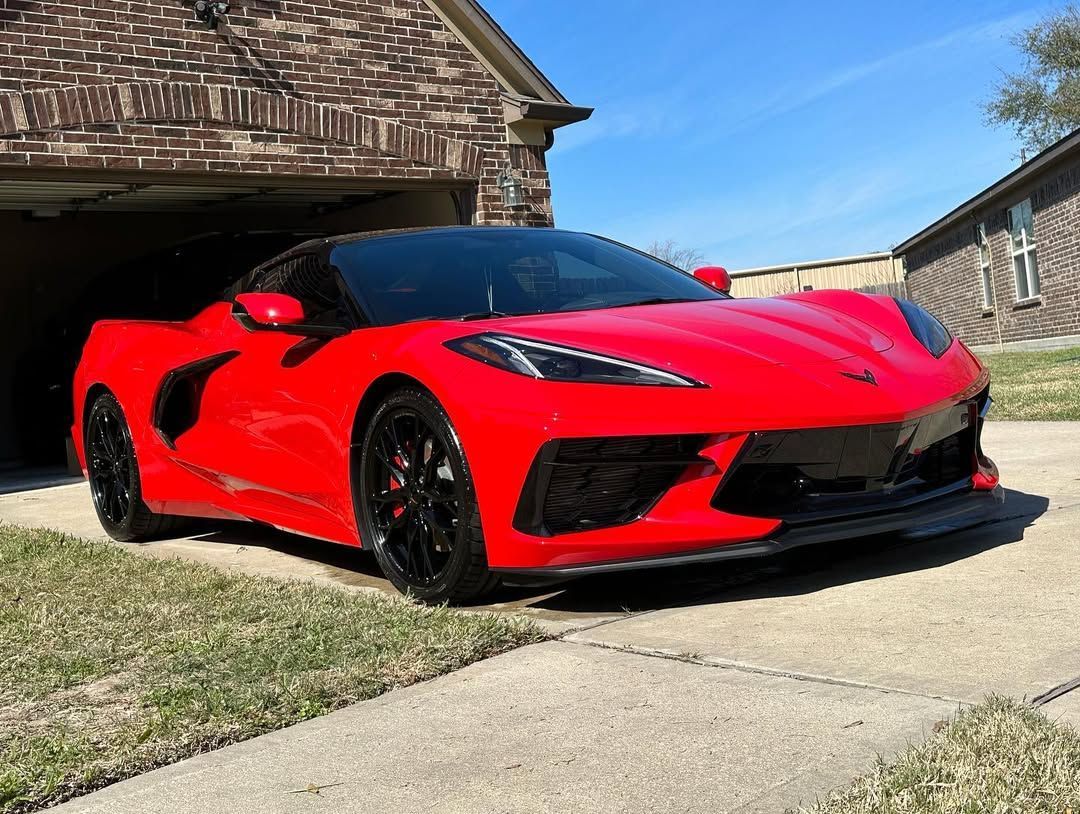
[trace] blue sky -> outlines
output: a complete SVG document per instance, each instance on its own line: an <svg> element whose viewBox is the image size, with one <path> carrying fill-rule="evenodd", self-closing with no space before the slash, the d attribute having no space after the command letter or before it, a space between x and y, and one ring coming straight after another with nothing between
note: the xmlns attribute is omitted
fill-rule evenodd
<svg viewBox="0 0 1080 814"><path fill-rule="evenodd" d="M977 0L889 3L739 3L675 0L482 0L486 8L572 102L597 107L591 121L559 130L549 157L557 225L596 232L639 246L667 238L700 249L710 261L733 269L889 249L1018 165L1019 148L1009 131L988 128L980 109L1002 71L1020 67L1009 36L1053 10L1053 4Z"/></svg>

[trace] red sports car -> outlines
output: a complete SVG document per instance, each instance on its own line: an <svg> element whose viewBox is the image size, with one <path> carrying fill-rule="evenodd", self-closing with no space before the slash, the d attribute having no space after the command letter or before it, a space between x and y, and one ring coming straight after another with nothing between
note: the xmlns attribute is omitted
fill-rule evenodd
<svg viewBox="0 0 1080 814"><path fill-rule="evenodd" d="M189 322L107 321L94 326L75 375L75 439L102 525L117 540L135 540L161 534L183 516L244 519L372 551L397 588L427 601L464 601L486 592L507 574L548 577L770 554L790 547L934 524L977 522L1002 499L996 468L979 447L982 420L990 404L988 371L933 316L911 302L844 291L814 291L764 299L732 299L722 269L702 269L692 275L604 238L550 229L456 227L311 240L256 269Z"/></svg>

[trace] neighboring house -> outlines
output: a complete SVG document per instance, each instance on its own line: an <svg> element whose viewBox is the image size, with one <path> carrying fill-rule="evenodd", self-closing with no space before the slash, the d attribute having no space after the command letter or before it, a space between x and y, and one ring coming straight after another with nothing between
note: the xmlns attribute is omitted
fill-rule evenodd
<svg viewBox="0 0 1080 814"><path fill-rule="evenodd" d="M1080 344L1080 130L1066 137L893 250L905 259L907 283L910 297L938 315L953 332L974 348L1036 349Z"/></svg>
<svg viewBox="0 0 1080 814"><path fill-rule="evenodd" d="M853 256L731 271L733 294L738 297L763 297L806 290L840 288L903 295L902 265L888 251Z"/></svg>
<svg viewBox="0 0 1080 814"><path fill-rule="evenodd" d="M474 0L355 0L341 4L283 0L237 3L217 21L197 20L191 0L134 3L19 0L0 4L0 240L5 249L0 275L0 466L23 459L30 439L57 432L44 403L70 375L71 360L49 350L73 326L71 313L108 271L205 233L278 229L329 232L458 223L550 225L553 219L545 152L553 144L555 128L588 118L591 110L573 105L556 89Z"/></svg>

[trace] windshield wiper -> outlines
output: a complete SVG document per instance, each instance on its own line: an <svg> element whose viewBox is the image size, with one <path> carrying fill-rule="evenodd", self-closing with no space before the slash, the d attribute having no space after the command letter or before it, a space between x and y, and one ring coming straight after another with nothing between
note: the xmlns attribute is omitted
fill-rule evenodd
<svg viewBox="0 0 1080 814"><path fill-rule="evenodd" d="M469 313L461 316L457 320L464 322L469 321L473 321L514 316L514 314L507 313L499 311L492 310Z"/></svg>
<svg viewBox="0 0 1080 814"><path fill-rule="evenodd" d="M620 303L610 307L627 307L648 305L678 303L699 301L695 298L681 297L654 297L641 300L624 303Z"/></svg>

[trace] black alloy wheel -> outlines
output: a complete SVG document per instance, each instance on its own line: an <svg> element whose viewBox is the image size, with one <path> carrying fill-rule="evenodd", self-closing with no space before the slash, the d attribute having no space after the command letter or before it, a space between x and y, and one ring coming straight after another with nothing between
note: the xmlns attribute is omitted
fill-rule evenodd
<svg viewBox="0 0 1080 814"><path fill-rule="evenodd" d="M87 461L93 500L98 511L111 525L122 526L131 512L134 471L135 467L131 439L114 399L99 405L92 415L87 434Z"/></svg>
<svg viewBox="0 0 1080 814"><path fill-rule="evenodd" d="M401 575L412 584L427 586L433 583L445 569L454 548L463 502L463 497L448 459L446 445L417 412L404 408L393 411L385 416L373 441L372 470L368 495L376 528L381 538L380 543Z"/></svg>
<svg viewBox="0 0 1080 814"><path fill-rule="evenodd" d="M184 519L152 512L143 502L138 462L131 434L120 404L112 394L106 392L98 396L91 406L85 425L85 455L93 505L104 530L114 539L125 542L153 539L177 528Z"/></svg>
<svg viewBox="0 0 1080 814"><path fill-rule="evenodd" d="M401 591L428 602L463 601L487 591L498 581L487 569L482 533L471 479L461 446L445 412L426 392L406 388L388 397L376 412L365 435L358 500L362 505L361 519L366 545L373 548L385 576Z"/></svg>

